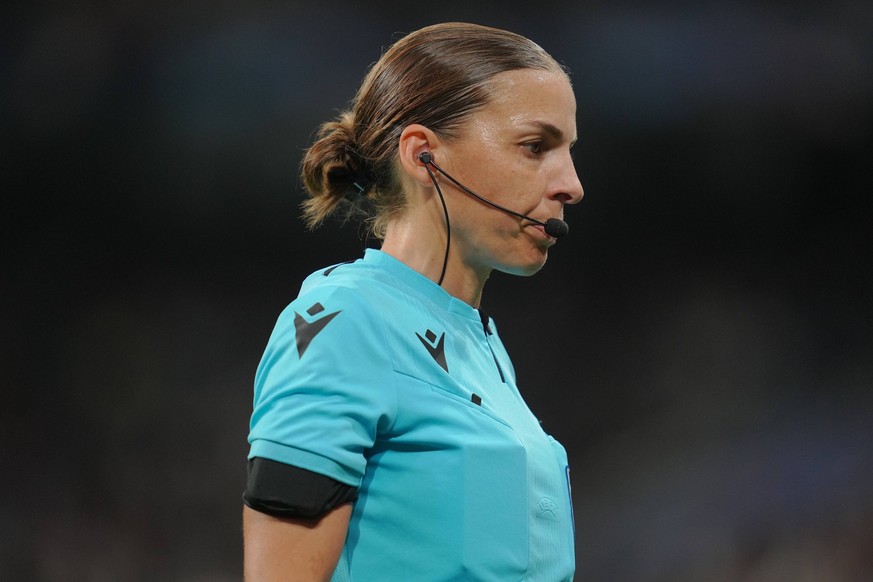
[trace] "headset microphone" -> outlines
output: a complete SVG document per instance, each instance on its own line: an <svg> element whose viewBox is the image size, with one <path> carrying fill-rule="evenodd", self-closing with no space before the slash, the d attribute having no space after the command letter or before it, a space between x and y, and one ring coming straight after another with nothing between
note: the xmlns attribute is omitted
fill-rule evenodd
<svg viewBox="0 0 873 582"><path fill-rule="evenodd" d="M446 227L446 246L440 275L437 284L441 286L445 277L449 256L451 240L451 229L449 215L443 194L435 175L431 169L431 166L443 175L459 188L470 195L491 206L506 213L542 226L547 235L557 238L566 235L569 231L569 227L566 222L553 218L548 219L545 223L503 207L477 194L456 180L439 167L434 161L430 152L424 151L417 157L423 164L439 196L444 211Z"/></svg>
<svg viewBox="0 0 873 582"><path fill-rule="evenodd" d="M431 166L441 173L454 184L466 193L495 208L511 215L544 227L545 233L551 237L558 238L567 235L569 231L569 225L562 220L554 218L548 219L544 222L508 209L474 192L459 182L439 167L434 161L430 152L424 151L417 157L425 166L428 171ZM432 180L436 183L431 174Z"/></svg>

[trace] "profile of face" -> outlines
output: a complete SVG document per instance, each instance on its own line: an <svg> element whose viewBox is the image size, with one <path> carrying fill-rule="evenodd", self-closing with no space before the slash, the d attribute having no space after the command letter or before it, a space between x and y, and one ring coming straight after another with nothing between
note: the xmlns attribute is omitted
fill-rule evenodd
<svg viewBox="0 0 873 582"><path fill-rule="evenodd" d="M471 116L462 129L460 136L443 144L441 166L460 182L481 195L503 206L543 222L550 218L562 218L564 205L578 203L584 195L571 155L571 148L576 140L576 102L569 80L562 72L534 69L524 69L499 73L490 83L491 97L489 103ZM451 212L453 254L469 268L485 276L493 269L517 275L529 275L538 271L546 262L548 250L557 241L545 233L542 226L501 212L464 193L453 184L447 183L444 189Z"/></svg>

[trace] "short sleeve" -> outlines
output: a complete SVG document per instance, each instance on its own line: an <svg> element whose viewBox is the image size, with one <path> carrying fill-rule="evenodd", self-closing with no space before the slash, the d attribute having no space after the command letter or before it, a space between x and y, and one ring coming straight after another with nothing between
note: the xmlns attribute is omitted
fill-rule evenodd
<svg viewBox="0 0 873 582"><path fill-rule="evenodd" d="M396 414L397 401L392 362L384 336L384 327L373 307L351 288L320 286L300 296L280 315L257 371L255 379L255 392L249 437L250 449L249 458L260 457L292 465L328 476L348 485L359 486L366 468L366 455L380 434L388 431Z"/></svg>

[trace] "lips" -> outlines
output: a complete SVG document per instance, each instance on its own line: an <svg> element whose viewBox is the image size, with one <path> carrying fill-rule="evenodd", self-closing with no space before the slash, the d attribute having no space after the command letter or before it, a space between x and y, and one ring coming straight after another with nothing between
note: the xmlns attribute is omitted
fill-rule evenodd
<svg viewBox="0 0 873 582"><path fill-rule="evenodd" d="M535 239L550 246L556 243L557 239L547 234L543 225L532 223L528 223L524 228L530 227L536 231Z"/></svg>

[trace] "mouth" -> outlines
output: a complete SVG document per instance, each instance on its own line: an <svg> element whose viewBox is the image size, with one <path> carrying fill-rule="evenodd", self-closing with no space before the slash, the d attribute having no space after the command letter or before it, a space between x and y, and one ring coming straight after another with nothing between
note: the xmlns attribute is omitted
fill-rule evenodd
<svg viewBox="0 0 873 582"><path fill-rule="evenodd" d="M545 226L541 224L530 223L524 226L533 230L532 237L536 240L538 244L548 247L552 246L557 242L556 238L550 235L545 232Z"/></svg>

